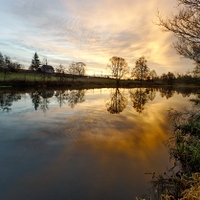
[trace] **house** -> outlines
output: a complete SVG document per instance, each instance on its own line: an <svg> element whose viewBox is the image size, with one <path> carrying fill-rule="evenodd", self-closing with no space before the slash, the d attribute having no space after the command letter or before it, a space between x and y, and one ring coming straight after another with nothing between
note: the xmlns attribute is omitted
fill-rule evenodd
<svg viewBox="0 0 200 200"><path fill-rule="evenodd" d="M40 68L41 73L42 72L49 73L54 73L54 68L52 66L48 65L42 65Z"/></svg>

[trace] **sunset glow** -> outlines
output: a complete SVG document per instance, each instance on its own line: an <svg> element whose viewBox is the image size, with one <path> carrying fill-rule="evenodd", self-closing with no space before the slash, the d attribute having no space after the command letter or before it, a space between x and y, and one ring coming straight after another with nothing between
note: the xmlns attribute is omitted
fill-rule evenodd
<svg viewBox="0 0 200 200"><path fill-rule="evenodd" d="M127 0L103 0L93 1L89 0L81 1L76 0L72 1L64 0L53 1L53 0L34 1L30 0L26 1L18 0L2 0L0 4L0 15L1 19L0 24L1 28L0 33L0 52L5 55L9 56L23 65L28 68L34 53L37 52L41 60L46 57L51 65L55 67L61 63L67 68L72 61L83 61L86 65L86 73L92 75L94 74L107 73L106 66L112 56L119 56L125 58L131 70L135 66L135 62L140 56L145 56L148 62L148 66L156 71L160 75L169 71L176 72L185 72L192 67L192 62L188 60L180 58L172 47L172 43L176 40L172 34L162 32L159 27L155 25L157 9L165 16L169 16L172 12L176 12L176 1L172 0L155 0L151 1Z"/></svg>

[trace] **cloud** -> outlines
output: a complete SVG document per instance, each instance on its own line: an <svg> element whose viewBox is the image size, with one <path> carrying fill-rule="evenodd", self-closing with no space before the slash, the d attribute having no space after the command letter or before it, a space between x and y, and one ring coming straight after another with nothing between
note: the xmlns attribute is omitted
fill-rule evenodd
<svg viewBox="0 0 200 200"><path fill-rule="evenodd" d="M177 63L178 57L172 49L171 44L174 39L172 35L167 33L162 33L158 27L152 22L155 21L157 9L164 10L164 14L168 14L173 7L174 1L160 0L155 0L148 2L136 0L101 0L97 1L85 0L76 0L72 1L62 0L55 1L51 0L35 1L29 0L25 1L19 0L3 0L0 16L4 16L6 22L0 22L2 35L0 39L6 37L7 40L12 40L14 45L19 45L20 50L23 46L24 51L37 51L43 55L52 55L49 59L56 60L59 58L65 58L67 63L74 60L81 60L85 62L90 61L89 65L96 62L96 67L104 65L108 62L109 58L115 55L123 57L127 60L130 66L133 66L135 62L140 56L144 55L155 68L161 65L163 69L173 63Z"/></svg>

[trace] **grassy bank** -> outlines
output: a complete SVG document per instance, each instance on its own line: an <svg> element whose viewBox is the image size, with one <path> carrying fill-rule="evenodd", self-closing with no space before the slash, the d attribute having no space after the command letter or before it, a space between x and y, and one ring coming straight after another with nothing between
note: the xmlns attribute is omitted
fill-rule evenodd
<svg viewBox="0 0 200 200"><path fill-rule="evenodd" d="M37 72L32 72L25 70L21 70L23 71L15 72L7 72L6 74L2 72L0 72L0 88L6 87L19 88L39 88L43 87L48 88L74 88L78 89L95 88L103 88L116 87L116 80L112 78L99 77L83 76L76 76L65 74L53 73L55 74L44 74ZM172 87L172 86L162 82L161 80L157 80L156 82L149 81L145 81L141 83L140 81L130 80L120 80L118 87L132 88L135 87L151 87L168 86ZM196 85L182 84L178 82L173 82L173 88L178 88L197 87Z"/></svg>
<svg viewBox="0 0 200 200"><path fill-rule="evenodd" d="M39 73L20 73L14 72L16 73L10 73L6 74L0 73L0 88L4 87L23 88L39 88L43 87L50 88L54 87L75 88L79 89L90 88L97 88L116 87L116 80L112 78L97 77L83 76L77 76L56 74L44 74L46 75ZM120 80L119 84L117 85L120 87L133 87L141 85L140 81L128 80ZM144 82L142 85L147 87L150 85L154 85L154 83L150 82Z"/></svg>
<svg viewBox="0 0 200 200"><path fill-rule="evenodd" d="M169 143L168 141L170 155L172 160L174 160L174 166L169 170L159 175L153 175L153 180L152 182L157 191L159 191L159 195L154 199L167 199L194 200L200 200L200 109L199 98L191 100L196 104L191 110L186 109L186 108L181 111L177 111L172 109L169 112L169 116L173 125L173 129Z"/></svg>

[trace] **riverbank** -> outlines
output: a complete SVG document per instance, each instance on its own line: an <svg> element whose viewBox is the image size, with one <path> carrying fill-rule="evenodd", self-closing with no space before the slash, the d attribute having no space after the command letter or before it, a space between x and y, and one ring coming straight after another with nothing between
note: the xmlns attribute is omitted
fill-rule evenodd
<svg viewBox="0 0 200 200"><path fill-rule="evenodd" d="M119 87L123 88L146 87L158 87L162 86L182 88L193 87L200 87L200 85L191 81L184 83L180 82L180 80L173 80L170 84L162 79L152 80L147 80L142 82L138 80L127 79L123 79L117 82L116 79L108 77L82 76L67 74L53 73L55 74L47 74L36 72L32 72L24 70L17 72L10 72L4 73L0 72L0 88L10 88L8 87L17 88L36 88L34 89L41 88L62 88L77 89L108 88Z"/></svg>
<svg viewBox="0 0 200 200"><path fill-rule="evenodd" d="M144 82L142 83L138 81L130 80L121 80L117 83L115 79L92 78L88 79L80 78L78 78L75 80L68 79L64 81L49 80L45 81L36 81L16 80L0 81L0 89L32 89L39 89L43 88L50 89L85 89L106 88L117 88L115 87L124 88L135 88L144 87L149 88L149 87L153 88L160 87L169 87L175 89L179 89L185 90L188 88L200 88L200 86L199 86L192 84L176 84L176 83L172 85L165 84L158 82Z"/></svg>
<svg viewBox="0 0 200 200"><path fill-rule="evenodd" d="M169 117L171 120L173 129L168 144L169 148L170 156L174 161L174 166L166 172L162 174L158 175L153 174L153 178L152 182L154 186L160 192L159 199L177 199L184 200L188 199L195 200L200 199L200 142L199 144L200 136L200 109L199 96L195 99L190 100L195 105L190 109L185 108L179 111L173 109L169 110Z"/></svg>

